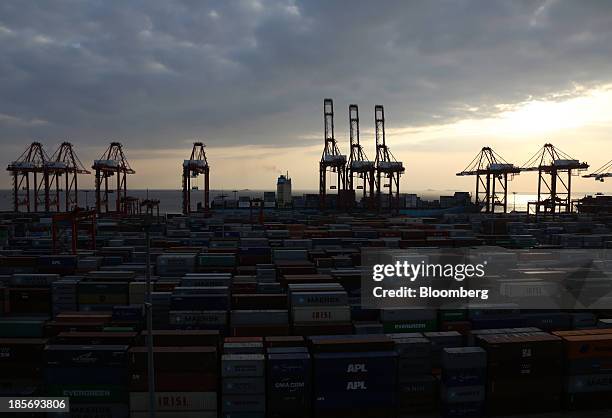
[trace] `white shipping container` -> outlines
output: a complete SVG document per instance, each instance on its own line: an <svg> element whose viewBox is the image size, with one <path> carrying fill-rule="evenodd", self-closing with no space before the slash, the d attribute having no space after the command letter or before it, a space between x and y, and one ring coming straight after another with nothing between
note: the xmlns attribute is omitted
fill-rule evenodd
<svg viewBox="0 0 612 418"><path fill-rule="evenodd" d="M302 323L339 322L347 322L351 320L350 310L349 306L322 306L320 307L294 307L292 310L293 322L297 324Z"/></svg>
<svg viewBox="0 0 612 418"><path fill-rule="evenodd" d="M155 399L156 411L181 412L180 416L183 417L183 411L209 411L213 412L217 410L217 392L155 392ZM130 411L149 411L149 392L130 392ZM207 415L197 415L201 417Z"/></svg>

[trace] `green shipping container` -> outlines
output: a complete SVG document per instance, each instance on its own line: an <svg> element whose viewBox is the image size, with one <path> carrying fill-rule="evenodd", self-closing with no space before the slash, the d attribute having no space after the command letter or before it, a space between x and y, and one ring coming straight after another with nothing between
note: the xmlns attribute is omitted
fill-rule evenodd
<svg viewBox="0 0 612 418"><path fill-rule="evenodd" d="M69 397L71 403L103 403L126 402L128 398L127 386L111 385L96 385L92 384L72 385L63 385L46 385L46 395L54 397Z"/></svg>
<svg viewBox="0 0 612 418"><path fill-rule="evenodd" d="M449 310L439 310L439 317L441 322L450 321L463 321L467 319L467 311L462 309L453 309Z"/></svg>
<svg viewBox="0 0 612 418"><path fill-rule="evenodd" d="M198 257L198 263L200 266L211 267L236 267L236 256L233 254L203 254Z"/></svg>
<svg viewBox="0 0 612 418"><path fill-rule="evenodd" d="M0 318L0 338L39 338L43 336L43 327L46 320L36 319L24 319Z"/></svg>
<svg viewBox="0 0 612 418"><path fill-rule="evenodd" d="M411 321L391 322L386 322L383 324L385 333L401 333L436 331L437 329L437 320L432 319L430 320L415 320Z"/></svg>

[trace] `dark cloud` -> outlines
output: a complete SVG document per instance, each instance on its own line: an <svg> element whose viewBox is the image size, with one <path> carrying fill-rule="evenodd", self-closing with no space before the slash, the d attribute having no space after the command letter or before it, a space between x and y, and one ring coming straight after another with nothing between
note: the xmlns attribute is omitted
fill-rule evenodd
<svg viewBox="0 0 612 418"><path fill-rule="evenodd" d="M371 124L373 104L385 103L389 127L448 122L465 116L468 108L478 107L478 115L484 116L496 111L495 104L518 102L572 88L573 84L594 85L612 81L612 2L599 1L343 1L311 0L297 3L290 0L250 1L53 1L28 2L5 0L0 5L0 142L11 149L30 139L69 138L79 145L101 146L112 139L121 139L126 145L141 149L182 147L188 138L203 138L212 145L300 143L321 130L323 97L335 97L339 136L345 136L347 104L359 102L364 129Z"/></svg>

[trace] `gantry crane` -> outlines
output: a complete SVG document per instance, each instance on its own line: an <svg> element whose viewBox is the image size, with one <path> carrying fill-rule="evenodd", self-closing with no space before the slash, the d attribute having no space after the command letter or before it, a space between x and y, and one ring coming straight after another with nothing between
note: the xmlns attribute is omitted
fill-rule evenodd
<svg viewBox="0 0 612 418"><path fill-rule="evenodd" d="M62 213L52 215L52 241L54 253L59 253L66 249L60 247L64 240L68 228L70 231L70 241L71 245L70 249L72 254L77 254L79 239L79 231L82 230L87 233L89 240L87 250L96 250L96 212L92 210L86 210L76 207L75 209Z"/></svg>
<svg viewBox="0 0 612 418"><path fill-rule="evenodd" d="M160 200L158 199L150 199L148 198L140 202L140 208L145 207L145 214L151 216L151 217L156 216L157 219L159 219L159 212Z"/></svg>
<svg viewBox="0 0 612 418"><path fill-rule="evenodd" d="M45 165L45 207L46 211L50 211L51 207L55 207L56 212L61 212L61 201L60 197L61 185L61 179L64 175L64 191L65 211L70 212L78 207L78 183L77 179L79 174L91 174L84 166L74 151L72 143L67 142L63 142L51 157L50 161L47 161ZM49 198L53 191L53 199Z"/></svg>
<svg viewBox="0 0 612 418"><path fill-rule="evenodd" d="M48 207L48 196L45 192L45 166L49 159L40 142L32 142L19 158L8 165L7 170L13 175L13 210L18 213L22 207L28 212L33 211L38 212L39 208ZM32 174L33 187L31 200L31 191L30 174Z"/></svg>
<svg viewBox="0 0 612 418"><path fill-rule="evenodd" d="M379 210L383 204L381 199L384 188L388 188L389 202L389 211L399 210L400 177L406 171L402 162L396 160L386 144L385 133L385 124L384 107L381 105L375 105L375 124L376 146L376 158L375 162L376 170L376 199ZM389 183L382 183L383 178Z"/></svg>
<svg viewBox="0 0 612 418"><path fill-rule="evenodd" d="M352 103L349 107L350 137L350 153L347 168L348 189L353 193L355 193L355 179L362 180L362 184L356 186L357 189L363 189L363 199L366 207L373 210L375 194L375 162L369 161L360 143L359 122L359 117L358 106Z"/></svg>
<svg viewBox="0 0 612 418"><path fill-rule="evenodd" d="M605 164L601 167L592 173L583 176L581 177L588 178L593 178L597 181L604 182L604 178L612 177L612 160L611 160Z"/></svg>
<svg viewBox="0 0 612 418"><path fill-rule="evenodd" d="M503 213L507 212L508 181L512 179L515 175L520 173L520 169L514 165L506 162L505 160L489 147L483 147L481 150L463 171L456 174L458 176L476 176L476 185L475 202L478 207L482 207L486 213L494 213L497 208L501 208Z"/></svg>
<svg viewBox="0 0 612 418"><path fill-rule="evenodd" d="M124 214L127 213L127 208L124 204L127 196L127 175L136 173L130 166L124 154L121 143L117 142L112 142L99 160L95 160L92 167L95 171L96 211L99 215L102 211L109 212L109 204L108 195L113 192L109 187L109 178L116 175L115 204L115 212Z"/></svg>
<svg viewBox="0 0 612 418"><path fill-rule="evenodd" d="M326 176L329 171L330 175L336 174L337 179L337 185L330 184L330 189L337 189L339 201L343 197L346 186L346 155L341 154L334 135L334 120L333 101L329 97L324 100L324 137L325 145L320 162L319 171L319 185L320 207L325 208L327 188Z"/></svg>
<svg viewBox="0 0 612 418"><path fill-rule="evenodd" d="M528 202L528 213L531 206L535 206L535 211L536 215L541 212L553 214L558 213L567 213L572 211L571 198L571 180L572 176L588 169L589 165L571 157L549 143L546 143L534 156L521 167L521 171L530 172L538 171L538 183L537 202Z"/></svg>
<svg viewBox="0 0 612 418"><path fill-rule="evenodd" d="M191 192L192 188L191 183L191 178L196 178L202 173L204 177L204 196L203 207L205 211L209 211L209 182L210 168L206 157L205 146L202 142L194 142L191 154L189 160L184 160L183 165L182 184L183 200L182 205L184 214L189 214L191 211Z"/></svg>

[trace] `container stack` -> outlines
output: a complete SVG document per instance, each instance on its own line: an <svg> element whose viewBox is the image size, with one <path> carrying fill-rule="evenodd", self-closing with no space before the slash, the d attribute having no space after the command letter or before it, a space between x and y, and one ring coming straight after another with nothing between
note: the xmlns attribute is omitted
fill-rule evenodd
<svg viewBox="0 0 612 418"><path fill-rule="evenodd" d="M440 398L442 417L479 417L484 415L486 384L486 351L479 347L465 347L461 348L444 348L442 352L442 368Z"/></svg>
<svg viewBox="0 0 612 418"><path fill-rule="evenodd" d="M277 278L276 273L275 266L272 264L256 264L256 276L258 284L266 284L275 283Z"/></svg>
<svg viewBox="0 0 612 418"><path fill-rule="evenodd" d="M436 370L440 369L443 351L446 348L462 347L464 344L462 335L456 331L447 331L445 332L425 332L424 335L431 343L432 352L431 350L432 369Z"/></svg>
<svg viewBox="0 0 612 418"><path fill-rule="evenodd" d="M470 331L467 337L467 346L472 346L479 345L478 340L482 337L488 335L511 334L533 333L542 332L542 330L538 328L534 327L523 327L521 328L510 328L488 329L484 329L474 330Z"/></svg>
<svg viewBox="0 0 612 418"><path fill-rule="evenodd" d="M54 320L44 323L44 332L47 337L55 337L62 332L76 331L89 332L99 332L109 325L112 317L108 312L65 312L57 315Z"/></svg>
<svg viewBox="0 0 612 418"><path fill-rule="evenodd" d="M46 346L44 351L46 364L45 375L46 395L53 397L70 397L71 412L92 410L101 411L101 415L123 418L129 417L127 393L127 345L91 345L54 344Z"/></svg>
<svg viewBox="0 0 612 418"><path fill-rule="evenodd" d="M283 335L289 335L289 315L286 309L269 309L265 310L231 310L231 334L238 337L243 336L247 337L252 336L264 335L268 336Z"/></svg>
<svg viewBox="0 0 612 418"><path fill-rule="evenodd" d="M259 264L263 264L270 263L271 259L271 249L266 238L241 238L241 246L238 252L238 260L241 266L253 266Z"/></svg>
<svg viewBox="0 0 612 418"><path fill-rule="evenodd" d="M434 409L437 398L437 382L432 373L431 350L431 342L419 333L400 333L386 335L393 339L398 357L398 405L400 414L428 413Z"/></svg>
<svg viewBox="0 0 612 418"><path fill-rule="evenodd" d="M563 337L565 349L565 359L566 369L564 403L565 407L574 410L578 409L603 408L609 406L612 393L612 373L609 367L609 363L612 356L612 330L607 329L603 330L599 329L594 331L610 331L606 334L591 334L586 329L582 335L571 335Z"/></svg>
<svg viewBox="0 0 612 418"><path fill-rule="evenodd" d="M8 289L8 304L11 314L18 315L50 315L52 311L51 283L60 277L56 274L14 274L10 281L10 286Z"/></svg>
<svg viewBox="0 0 612 418"><path fill-rule="evenodd" d="M170 314L172 299L172 292L151 292L152 305L153 329L170 329Z"/></svg>
<svg viewBox="0 0 612 418"><path fill-rule="evenodd" d="M255 345L249 343L239 346L232 345L228 347L230 353L223 354L221 367L222 387L222 417L227 418L242 416L264 418L266 409L265 380L265 357L263 353L263 346L259 343ZM233 352L238 354L229 354Z"/></svg>
<svg viewBox="0 0 612 418"><path fill-rule="evenodd" d="M127 282L119 281L80 281L78 284L78 302L80 311L112 311L113 305L125 305L129 304L129 290Z"/></svg>
<svg viewBox="0 0 612 418"><path fill-rule="evenodd" d="M217 330L222 334L226 334L227 330L228 316L226 311L220 310L189 310L185 311L169 311L170 319L170 327L176 329L213 330Z"/></svg>
<svg viewBox="0 0 612 418"><path fill-rule="evenodd" d="M298 335L337 334L343 333L352 333L351 314L346 291L338 284L305 284L290 284L288 294L294 333Z"/></svg>
<svg viewBox="0 0 612 418"><path fill-rule="evenodd" d="M61 312L72 311L78 311L78 300L77 289L80 278L76 277L74 278L63 278L53 282L52 285L52 291L53 313L54 316Z"/></svg>
<svg viewBox="0 0 612 418"><path fill-rule="evenodd" d="M314 416L324 418L361 417L384 418L395 416L397 405L396 391L397 381L397 355L393 349L393 341L382 334L374 336L319 336L309 338L313 357L313 407Z"/></svg>
<svg viewBox="0 0 612 418"><path fill-rule="evenodd" d="M144 304L146 297L146 281L133 281L129 283L128 298L130 304Z"/></svg>
<svg viewBox="0 0 612 418"><path fill-rule="evenodd" d="M237 265L237 258L235 253L231 252L216 252L220 249L218 248L213 252L203 253L198 256L197 265L197 271L203 273L234 273Z"/></svg>
<svg viewBox="0 0 612 418"><path fill-rule="evenodd" d="M227 310L229 307L229 289L227 286L201 287L190 286L188 287L178 286L173 289L171 299L171 311L184 311L197 310L206 307L212 310Z"/></svg>
<svg viewBox="0 0 612 418"><path fill-rule="evenodd" d="M5 315L7 313L8 309L7 297L8 295L8 290L3 282L0 282L0 317Z"/></svg>
<svg viewBox="0 0 612 418"><path fill-rule="evenodd" d="M479 342L487 352L487 392L486 409L488 414L531 413L554 411L560 409L561 403L563 368L563 348L559 337L540 332L530 333L486 335L479 337Z"/></svg>
<svg viewBox="0 0 612 418"><path fill-rule="evenodd" d="M612 329L612 319L608 318L602 318L597 321L597 328L604 329Z"/></svg>
<svg viewBox="0 0 612 418"><path fill-rule="evenodd" d="M271 418L284 418L288 416L299 418L310 418L311 412L312 380L311 382L312 366L310 356L306 347L301 346L289 347L267 347L267 416Z"/></svg>
<svg viewBox="0 0 612 418"><path fill-rule="evenodd" d="M155 384L156 416L162 418L217 418L217 348L210 346L159 346L154 346L155 372ZM134 347L129 350L130 385L129 389L130 418L145 418L149 416L147 352L147 347ZM174 342L180 344L180 337ZM155 340L163 344L162 339Z"/></svg>
<svg viewBox="0 0 612 418"><path fill-rule="evenodd" d="M424 332L435 331L437 328L437 315L435 310L431 309L392 308L387 309L381 309L380 319L383 324L385 333L405 333Z"/></svg>
<svg viewBox="0 0 612 418"><path fill-rule="evenodd" d="M2 396L37 396L41 391L43 384L44 359L43 350L47 340L42 338L0 338L0 370L2 370L0 377L0 387L2 392Z"/></svg>
<svg viewBox="0 0 612 418"><path fill-rule="evenodd" d="M196 255L187 253L186 254L180 253L173 254L163 254L158 256L156 260L156 274L161 277L167 276L174 277L181 277L185 274L195 272L196 260Z"/></svg>
<svg viewBox="0 0 612 418"><path fill-rule="evenodd" d="M33 316L31 317L20 317L7 316L3 317L0 317L0 338L41 338L45 335L44 328L48 318L48 317Z"/></svg>

